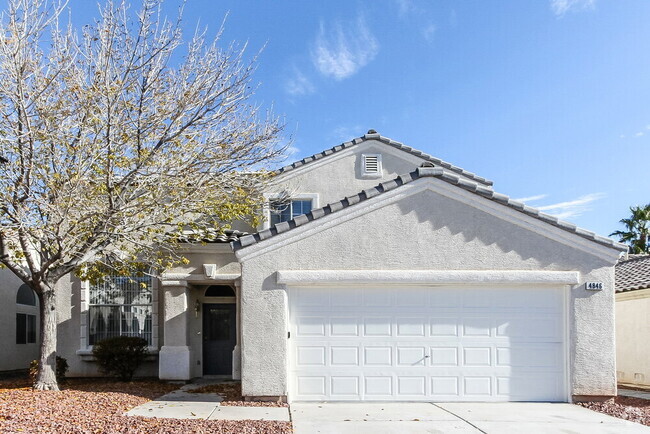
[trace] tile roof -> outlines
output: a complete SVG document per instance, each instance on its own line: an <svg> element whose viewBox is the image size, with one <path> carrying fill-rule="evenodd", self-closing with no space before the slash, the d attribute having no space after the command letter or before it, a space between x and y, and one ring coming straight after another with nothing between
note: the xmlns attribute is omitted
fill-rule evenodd
<svg viewBox="0 0 650 434"><path fill-rule="evenodd" d="M208 232L205 236L200 237L195 234L189 233L180 239L181 242L192 242L215 243L228 243L237 242L242 237L248 235L248 233L243 231L235 230L225 230L221 231L212 231Z"/></svg>
<svg viewBox="0 0 650 434"><path fill-rule="evenodd" d="M493 182L468 171L425 153L383 136L371 130L365 135L308 157L277 170L275 173L279 174L287 172L343 150L370 140L375 140L401 150L430 162L436 165L469 178L478 183L491 186Z"/></svg>
<svg viewBox="0 0 650 434"><path fill-rule="evenodd" d="M622 292L650 288L650 255L629 255L627 259L619 261L616 265L615 270L615 284L616 292Z"/></svg>
<svg viewBox="0 0 650 434"><path fill-rule="evenodd" d="M423 163L423 167L419 167L414 171L378 185L354 195L299 216L290 221L279 223L270 228L257 233L240 237L238 241L231 243L234 251L262 241L333 213L349 207L414 181L420 178L434 177L478 195L506 206L522 213L599 244L621 251L627 251L627 246L608 238L603 237L535 209L512 199L505 195L497 193L487 186L469 181L441 168L427 166L431 163Z"/></svg>

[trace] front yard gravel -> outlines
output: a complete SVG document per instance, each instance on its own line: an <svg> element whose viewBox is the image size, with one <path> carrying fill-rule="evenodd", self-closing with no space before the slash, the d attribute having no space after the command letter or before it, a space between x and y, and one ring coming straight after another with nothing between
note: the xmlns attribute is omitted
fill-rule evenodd
<svg viewBox="0 0 650 434"><path fill-rule="evenodd" d="M621 396L617 396L615 399L603 402L592 402L578 403L578 405L622 419L628 420L650 426L650 400Z"/></svg>
<svg viewBox="0 0 650 434"><path fill-rule="evenodd" d="M62 392L43 391L33 392L26 381L0 381L0 431L10 433L52 433L172 433L183 432L208 433L292 433L292 427L290 422L264 421L251 421L187 420L131 417L123 416L124 412L132 408L178 388L178 386L162 383L154 380L125 383L102 379L71 379L62 384Z"/></svg>

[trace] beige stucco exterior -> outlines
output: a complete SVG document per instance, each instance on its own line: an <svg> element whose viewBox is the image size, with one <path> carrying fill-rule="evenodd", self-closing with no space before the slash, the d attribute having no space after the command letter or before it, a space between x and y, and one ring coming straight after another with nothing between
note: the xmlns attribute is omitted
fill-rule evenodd
<svg viewBox="0 0 650 434"><path fill-rule="evenodd" d="M650 387L650 289L644 289L621 292L616 294L616 325L617 379L621 383Z"/></svg>

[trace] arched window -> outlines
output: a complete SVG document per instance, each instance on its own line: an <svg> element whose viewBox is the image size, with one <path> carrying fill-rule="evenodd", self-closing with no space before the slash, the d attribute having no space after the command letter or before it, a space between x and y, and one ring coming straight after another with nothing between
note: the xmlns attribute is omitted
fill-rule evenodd
<svg viewBox="0 0 650 434"><path fill-rule="evenodd" d="M36 306L36 297L33 291L27 284L24 284L19 287L17 294L16 301L17 304L32 306Z"/></svg>
<svg viewBox="0 0 650 434"><path fill-rule="evenodd" d="M235 293L232 287L225 285L212 285L207 288L205 292L205 297L235 297Z"/></svg>

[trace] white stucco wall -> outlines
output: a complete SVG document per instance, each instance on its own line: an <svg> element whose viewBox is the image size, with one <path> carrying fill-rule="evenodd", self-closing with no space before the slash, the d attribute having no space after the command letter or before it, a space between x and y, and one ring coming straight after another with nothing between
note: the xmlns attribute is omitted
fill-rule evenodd
<svg viewBox="0 0 650 434"><path fill-rule="evenodd" d="M285 190L291 193L317 193L320 207L358 193L363 190L375 186L384 181L393 179L400 175L411 172L425 161L419 157L374 140L370 140L360 144L279 175L271 185L270 192L276 192ZM363 178L362 173L362 154L382 154L382 175L375 178Z"/></svg>
<svg viewBox="0 0 650 434"><path fill-rule="evenodd" d="M571 395L614 395L616 390L614 334L613 258L601 259L576 248L572 241L582 241L577 235L562 243L430 190L408 195L427 182L433 187L444 181L430 179L421 179L399 189L392 202L384 204L382 195L238 252L242 265L242 356L243 394L256 396L287 394L287 298L284 286L277 284L276 271L283 270L550 270L581 272L581 280L603 281L605 289L599 292L588 292L579 284L571 289L568 305L570 344L569 370ZM374 204L381 206L370 213L362 213L363 208ZM479 202L487 199L466 193ZM310 232L310 237L300 238L300 232ZM318 232L319 225L327 228Z"/></svg>
<svg viewBox="0 0 650 434"><path fill-rule="evenodd" d="M2 306L2 313L0 316L0 355L0 371L6 371L27 369L31 361L37 359L38 353L38 334L39 330L38 303L37 299L37 306L24 306L16 304L16 298L18 290L23 282L7 269L0 269L0 306ZM16 313L36 314L37 339L37 343L27 344L16 344Z"/></svg>
<svg viewBox="0 0 650 434"><path fill-rule="evenodd" d="M650 289L622 292L616 295L616 324L617 376L619 382L644 386L650 386Z"/></svg>

